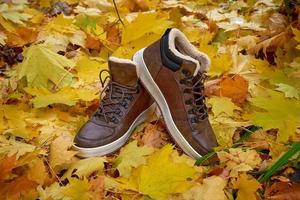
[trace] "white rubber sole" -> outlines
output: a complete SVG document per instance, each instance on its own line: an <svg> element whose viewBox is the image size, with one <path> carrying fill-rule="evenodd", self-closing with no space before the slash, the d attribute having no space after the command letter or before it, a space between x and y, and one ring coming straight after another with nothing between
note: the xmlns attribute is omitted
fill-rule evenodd
<svg viewBox="0 0 300 200"><path fill-rule="evenodd" d="M149 118L153 114L155 113L156 105L154 102L153 104L139 115L134 121L130 127L124 135L115 141L111 143L107 144L103 146L91 148L87 148L79 147L74 144L73 149L78 151L78 152L77 156L85 158L85 157L102 156L112 153L121 148L127 141L131 134L138 125L139 125Z"/></svg>
<svg viewBox="0 0 300 200"><path fill-rule="evenodd" d="M194 158L198 158L202 156L191 146L178 129L174 121L173 120L169 107L165 98L161 91L153 79L144 61L143 56L144 49L140 49L133 57L133 62L134 60L137 64L137 73L144 86L152 96L158 105L160 109L165 122L167 128L172 137L178 145L182 148L185 153Z"/></svg>

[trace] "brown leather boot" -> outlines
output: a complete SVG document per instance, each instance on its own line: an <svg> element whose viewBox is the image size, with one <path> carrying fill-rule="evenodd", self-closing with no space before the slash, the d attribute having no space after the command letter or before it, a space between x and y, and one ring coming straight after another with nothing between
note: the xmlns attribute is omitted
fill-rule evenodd
<svg viewBox="0 0 300 200"><path fill-rule="evenodd" d="M204 73L210 64L210 61L206 54L199 52L178 29L168 29L163 37L158 41L146 48L139 51L135 54L133 59L138 65L138 75L146 89L148 90L158 105L161 111L166 124L167 129L175 141L186 153L192 157L197 158L211 150L217 145L216 139L208 119L207 109L204 101L205 99L203 92L205 75Z"/></svg>
<svg viewBox="0 0 300 200"><path fill-rule="evenodd" d="M155 112L153 100L145 89L138 81L135 63L130 60L110 57L109 62L110 71L106 70L100 72L100 80L103 86L107 79L106 77L103 81L101 76L104 71L110 72L110 80L104 90L105 94L100 103L99 107L89 120L80 130L77 134L74 140L74 148L79 151L79 156L83 157L100 156L114 152L125 144L135 127L144 121L147 117Z"/></svg>

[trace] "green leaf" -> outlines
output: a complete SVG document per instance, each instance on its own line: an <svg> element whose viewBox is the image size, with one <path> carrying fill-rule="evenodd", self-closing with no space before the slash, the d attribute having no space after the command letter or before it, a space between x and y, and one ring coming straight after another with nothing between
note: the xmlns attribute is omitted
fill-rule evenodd
<svg viewBox="0 0 300 200"><path fill-rule="evenodd" d="M50 50L47 46L40 44L37 45L32 45L26 50L24 55L25 59L18 67L17 73L19 79L25 76L27 80L28 86L48 87L48 81L50 81L57 86L63 86L70 85L72 81L72 74L65 69L66 66L71 68L76 65L70 60Z"/></svg>
<svg viewBox="0 0 300 200"><path fill-rule="evenodd" d="M277 138L277 141L284 142L288 140L290 136L294 135L297 127L300 120L300 101L285 98L281 93L274 91L270 90L266 90L268 97L261 96L255 97L250 100L253 105L262 109L255 112L251 117L251 121L255 124L260 126L264 129L267 130L275 128L278 128L279 130Z"/></svg>

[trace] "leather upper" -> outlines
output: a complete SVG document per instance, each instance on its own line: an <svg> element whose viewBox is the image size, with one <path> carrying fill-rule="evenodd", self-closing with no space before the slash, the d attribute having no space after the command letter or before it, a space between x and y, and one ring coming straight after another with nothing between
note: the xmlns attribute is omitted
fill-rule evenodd
<svg viewBox="0 0 300 200"><path fill-rule="evenodd" d="M186 100L187 101L191 100L191 95L194 101L196 97L184 91L185 87L181 80L185 78L183 71L186 70L192 75L196 69L196 65L193 62L179 58L172 61L178 64L180 62L177 61L181 59L180 64L180 68L175 70L174 71L174 67L166 66L172 62L163 62L162 59L162 55L164 56L169 53L164 52L164 53L160 51L165 49L161 47L163 41L157 41L145 49L143 57L145 63L151 75L163 94L167 102L171 112L172 117L177 127L182 134L189 143L198 153L203 155L217 146L217 142L214 134L210 124L208 120L207 115L197 123L192 123L191 119L196 116L188 111L193 108L193 105L186 104ZM168 56L168 60L172 60L172 56Z"/></svg>
<svg viewBox="0 0 300 200"><path fill-rule="evenodd" d="M75 137L74 141L77 146L87 148L98 147L112 142L123 136L137 117L153 103L153 100L143 86L139 83L136 71L136 66L132 63L126 63L109 61L110 74L111 78L109 85L111 85L110 91L107 91L105 96L103 97L98 109L91 117L88 122L83 125ZM107 106L103 106L105 98L108 102L111 100L107 98L111 98L114 104ZM104 116L102 108L109 112L109 113ZM123 99L119 96L124 95ZM110 119L115 117L115 120ZM124 91L118 91L124 89ZM112 96L106 96L110 94ZM101 115L97 112L101 112ZM123 94L125 90L125 95Z"/></svg>

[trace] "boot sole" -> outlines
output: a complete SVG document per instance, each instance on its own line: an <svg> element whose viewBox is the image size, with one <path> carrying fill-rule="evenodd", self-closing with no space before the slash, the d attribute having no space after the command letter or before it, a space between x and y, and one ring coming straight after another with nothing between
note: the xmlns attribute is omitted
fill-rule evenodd
<svg viewBox="0 0 300 200"><path fill-rule="evenodd" d="M144 86L151 95L156 102L160 109L166 125L168 131L177 144L181 147L184 152L191 157L196 158L202 157L201 156L189 143L184 137L179 130L176 125L172 117L169 107L165 98L155 81L153 79L144 61L143 56L144 49L140 49L133 57L133 61L137 63L137 74Z"/></svg>
<svg viewBox="0 0 300 200"><path fill-rule="evenodd" d="M128 140L131 134L137 126L144 122L145 120L149 119L150 116L155 113L156 105L154 102L150 107L145 110L137 117L124 135L118 139L112 142L103 146L88 148L79 147L74 144L73 147L74 150L79 151L76 155L83 158L97 156L102 156L113 153L114 152L121 148Z"/></svg>

